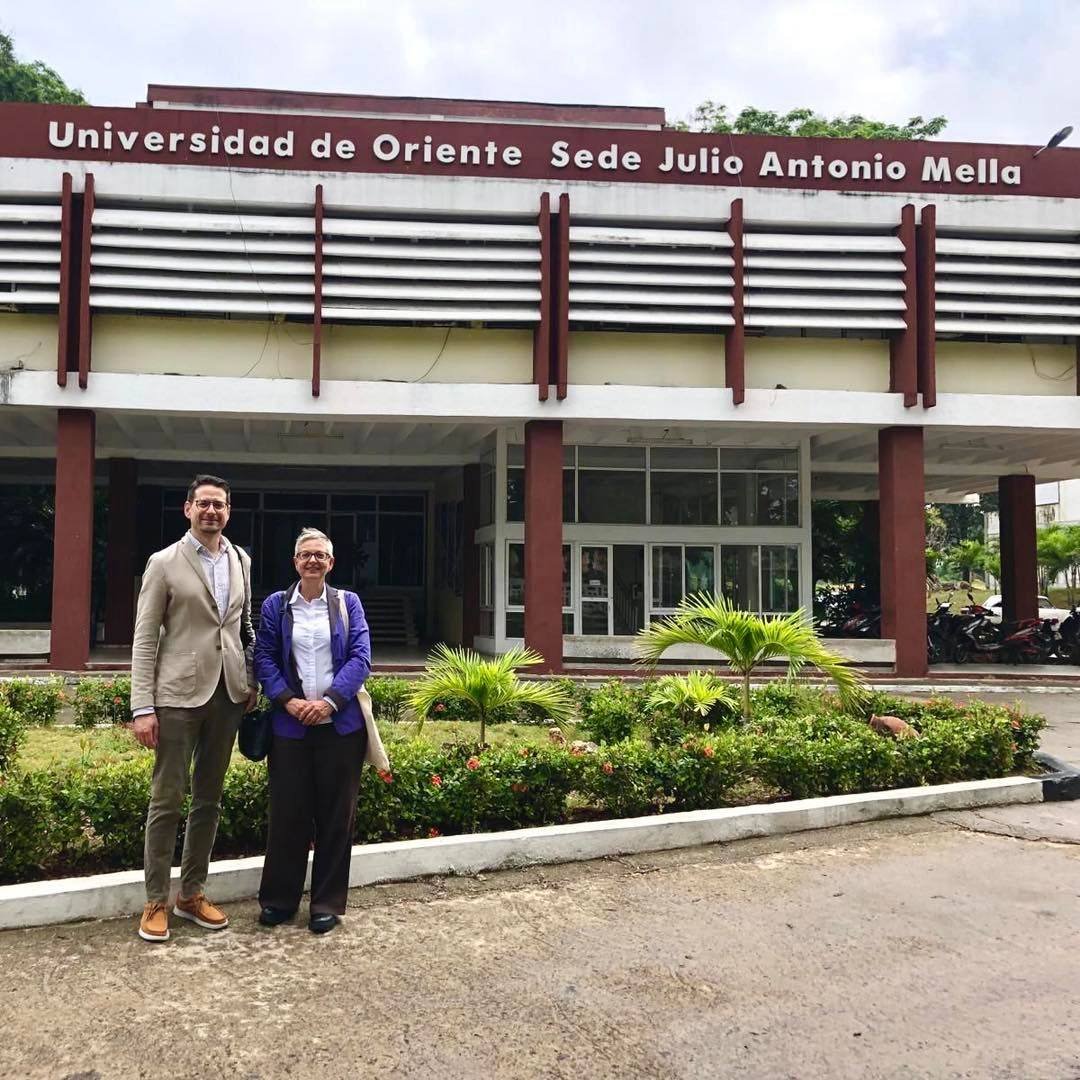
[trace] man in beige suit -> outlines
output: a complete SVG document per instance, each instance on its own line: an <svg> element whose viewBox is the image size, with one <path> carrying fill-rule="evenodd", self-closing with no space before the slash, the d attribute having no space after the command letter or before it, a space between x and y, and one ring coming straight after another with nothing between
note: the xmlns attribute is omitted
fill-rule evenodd
<svg viewBox="0 0 1080 1080"><path fill-rule="evenodd" d="M147 899L138 934L149 942L169 939L169 898L171 867L182 803L190 778L191 802L186 823L179 890L172 913L208 929L222 929L229 923L225 914L205 897L204 889L219 818L223 784L241 715L256 704L257 688L251 669L250 558L222 535L230 513L230 486L219 477L201 474L191 483L183 510L191 529L181 540L150 556L142 581L133 640L131 700L134 734L141 744L156 751L145 836L144 865Z"/></svg>

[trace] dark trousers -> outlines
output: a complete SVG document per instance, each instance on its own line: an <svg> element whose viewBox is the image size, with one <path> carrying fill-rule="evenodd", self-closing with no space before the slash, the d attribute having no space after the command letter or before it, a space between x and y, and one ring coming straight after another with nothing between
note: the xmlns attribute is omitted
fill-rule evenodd
<svg viewBox="0 0 1080 1080"><path fill-rule="evenodd" d="M343 914L346 908L354 820L367 734L362 729L349 735L339 735L332 724L310 726L301 740L274 736L269 759L270 802L267 847L259 894L260 905L294 912L301 901L309 851L314 843L310 906L311 914Z"/></svg>

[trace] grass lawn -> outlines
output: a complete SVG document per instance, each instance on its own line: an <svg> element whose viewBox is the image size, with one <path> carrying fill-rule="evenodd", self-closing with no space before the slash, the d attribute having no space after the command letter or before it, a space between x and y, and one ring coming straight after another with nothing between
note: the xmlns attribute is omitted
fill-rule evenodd
<svg viewBox="0 0 1080 1080"><path fill-rule="evenodd" d="M147 753L124 728L102 728L86 730L66 725L48 728L31 728L19 758L19 763L25 770L35 770L66 763L105 764L135 757ZM548 728L544 726L512 724L488 724L486 735L489 745L500 746L508 744L530 746L545 745L549 743ZM438 747L446 743L459 742L475 744L479 736L479 724L466 722L427 721L420 732L421 737ZM412 720L396 724L384 722L380 723L380 732L386 741L413 737L417 725ZM582 737L572 725L568 732L570 739ZM240 758L239 751L234 750L234 758Z"/></svg>

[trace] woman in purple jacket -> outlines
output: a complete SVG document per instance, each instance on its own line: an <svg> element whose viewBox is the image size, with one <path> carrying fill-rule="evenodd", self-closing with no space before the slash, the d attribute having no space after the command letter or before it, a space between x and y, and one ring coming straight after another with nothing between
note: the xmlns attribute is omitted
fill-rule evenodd
<svg viewBox="0 0 1080 1080"><path fill-rule="evenodd" d="M294 546L294 563L300 580L264 600L255 646L255 672L265 694L275 706L269 766L270 807L266 857L259 891L260 923L273 927L294 917L302 895L309 851L314 840L309 929L319 934L333 930L346 908L354 818L366 745L365 721L356 695L370 670L369 630L359 598L352 592L331 588L325 581L334 564L332 543L324 533L310 528L302 530Z"/></svg>

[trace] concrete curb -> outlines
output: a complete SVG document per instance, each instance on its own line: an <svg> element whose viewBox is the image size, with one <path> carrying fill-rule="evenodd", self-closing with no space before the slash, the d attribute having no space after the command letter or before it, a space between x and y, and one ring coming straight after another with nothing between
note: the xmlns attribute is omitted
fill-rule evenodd
<svg viewBox="0 0 1080 1080"><path fill-rule="evenodd" d="M352 851L350 885L356 886L451 874L467 874L529 865L587 860L601 857L689 847L899 817L1006 804L1040 802L1044 797L1043 779L1010 777L999 779L645 817L357 846ZM31 927L83 919L117 917L140 912L144 901L142 871L127 871L110 874L0 886L0 929ZM263 861L262 856L212 862L206 891L218 902L249 899L257 894ZM174 884L180 872L173 868Z"/></svg>

